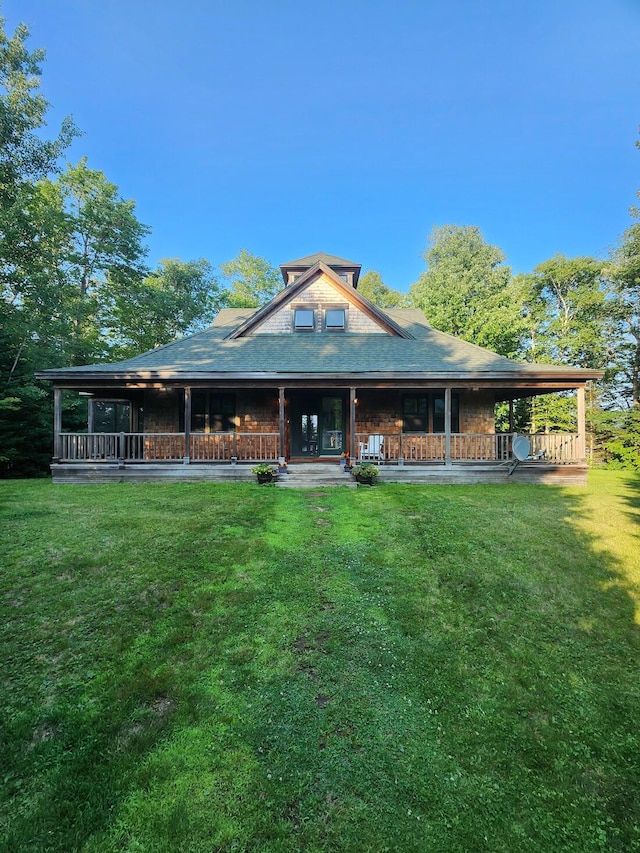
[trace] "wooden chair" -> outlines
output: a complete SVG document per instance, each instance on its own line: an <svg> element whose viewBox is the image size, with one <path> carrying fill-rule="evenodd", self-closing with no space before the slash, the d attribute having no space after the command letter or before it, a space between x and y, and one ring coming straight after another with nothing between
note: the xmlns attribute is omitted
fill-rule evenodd
<svg viewBox="0 0 640 853"><path fill-rule="evenodd" d="M384 461L384 436L380 435L370 435L367 442L359 442L359 460L377 461L381 463Z"/></svg>

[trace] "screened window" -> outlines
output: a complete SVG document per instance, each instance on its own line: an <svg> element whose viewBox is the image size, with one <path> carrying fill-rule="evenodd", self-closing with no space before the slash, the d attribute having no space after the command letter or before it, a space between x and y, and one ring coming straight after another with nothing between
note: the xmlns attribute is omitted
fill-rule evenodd
<svg viewBox="0 0 640 853"><path fill-rule="evenodd" d="M346 312L344 308L339 308L337 309L326 309L325 314L325 328L329 331L344 331L346 326Z"/></svg>
<svg viewBox="0 0 640 853"><path fill-rule="evenodd" d="M314 331L314 311L311 309L296 308L294 312L294 326L296 331Z"/></svg>

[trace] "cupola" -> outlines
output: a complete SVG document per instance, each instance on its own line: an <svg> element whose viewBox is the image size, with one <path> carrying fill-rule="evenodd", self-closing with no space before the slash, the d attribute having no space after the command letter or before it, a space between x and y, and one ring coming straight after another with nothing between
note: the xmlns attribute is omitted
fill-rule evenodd
<svg viewBox="0 0 640 853"><path fill-rule="evenodd" d="M357 288L361 265L348 260L324 253L319 252L314 254L282 264L280 267L284 282L286 286L293 284L299 276L319 262L323 263L331 269L355 289Z"/></svg>

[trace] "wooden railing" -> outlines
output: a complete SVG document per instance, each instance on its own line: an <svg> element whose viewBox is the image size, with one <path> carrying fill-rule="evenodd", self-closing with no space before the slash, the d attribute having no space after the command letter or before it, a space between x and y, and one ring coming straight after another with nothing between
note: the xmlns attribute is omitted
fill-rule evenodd
<svg viewBox="0 0 640 853"><path fill-rule="evenodd" d="M191 462L274 461L281 455L279 433L191 433L189 441L189 454L185 454L185 433L150 433L60 433L58 446L60 461L69 462L183 462L186 456ZM445 463L447 458L445 433L383 433L382 460L387 463ZM511 459L514 434L467 434L453 433L450 437L450 459L451 463L468 462L502 462ZM584 441L578 433L550 433L528 435L531 446L531 458L556 464L581 462L584 458ZM359 447L369 443L369 434L357 433L356 438L356 454L360 458Z"/></svg>
<svg viewBox="0 0 640 853"><path fill-rule="evenodd" d="M138 463L162 461L167 462L180 462L185 460L185 433L146 433L61 433L59 437L60 460L66 462L133 462ZM189 459L194 462L207 461L276 461L279 454L279 433L191 433L189 443Z"/></svg>
<svg viewBox="0 0 640 853"><path fill-rule="evenodd" d="M389 463L434 462L444 464L446 460L446 437L444 433L383 433L382 461ZM515 433L479 434L451 433L450 438L450 462L503 462L512 458L512 444ZM578 433L551 433L527 435L531 445L531 459L555 464L581 462L584 458L583 442ZM368 445L370 434L356 433L356 456L360 459L360 448Z"/></svg>

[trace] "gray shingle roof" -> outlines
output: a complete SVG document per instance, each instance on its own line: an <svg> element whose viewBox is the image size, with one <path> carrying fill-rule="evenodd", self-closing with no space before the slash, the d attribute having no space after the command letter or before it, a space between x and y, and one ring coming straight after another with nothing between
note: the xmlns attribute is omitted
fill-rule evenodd
<svg viewBox="0 0 640 853"><path fill-rule="evenodd" d="M226 339L231 331L251 316L252 309L226 309L221 311L213 325L207 330L116 364L105 364L46 371L40 374L41 378L131 376L137 374L147 378L159 374L164 378L184 379L190 377L251 375L266 379L283 375L315 376L325 374L368 375L380 378L411 375L421 379L448 377L462 379L466 377L532 379L537 376L588 378L587 372L573 368L523 363L500 356L492 352L431 328L421 311L410 309L393 309L386 312L396 323L409 331L414 338L407 339L385 334L251 334L231 340Z"/></svg>
<svg viewBox="0 0 640 853"><path fill-rule="evenodd" d="M310 267L319 261L323 262L328 266L350 267L359 268L362 266L358 263L322 252L318 252L302 258L296 259L280 265L282 269L302 267Z"/></svg>

